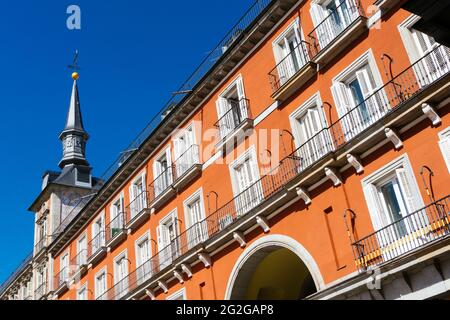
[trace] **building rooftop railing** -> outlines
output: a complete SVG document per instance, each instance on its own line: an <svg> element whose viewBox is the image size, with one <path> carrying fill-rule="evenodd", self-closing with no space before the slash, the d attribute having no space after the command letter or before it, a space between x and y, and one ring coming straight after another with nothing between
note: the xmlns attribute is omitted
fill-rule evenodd
<svg viewBox="0 0 450 320"><path fill-rule="evenodd" d="M33 257L33 252L30 252L27 256L20 264L15 270L0 286L0 296L6 288L15 280L17 276L21 273L29 266L32 261Z"/></svg>
<svg viewBox="0 0 450 320"><path fill-rule="evenodd" d="M450 49L439 46L403 71L334 123L329 127L322 130L281 161L278 166L237 196L204 219L191 227L177 237L167 246L158 252L140 267L131 272L125 279L108 290L100 299L121 299L136 290L139 286L153 277L170 265L174 260L187 253L201 243L211 238L242 217L247 215L264 202L283 190L286 184L319 161L332 151L336 151L352 140L356 138L370 126L381 120L390 113L395 111L400 105L410 100L430 85L450 74ZM435 63L434 72L423 72L424 68L430 68L430 63ZM368 111L363 114L362 109ZM144 267L147 272L142 271Z"/></svg>

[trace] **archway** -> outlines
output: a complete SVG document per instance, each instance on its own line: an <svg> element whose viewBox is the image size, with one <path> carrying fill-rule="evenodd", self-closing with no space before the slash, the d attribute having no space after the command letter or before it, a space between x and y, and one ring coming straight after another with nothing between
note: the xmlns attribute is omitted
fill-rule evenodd
<svg viewBox="0 0 450 320"><path fill-rule="evenodd" d="M233 300L272 300L283 299L290 300L303 299L319 290L323 287L323 280L321 275L315 262L306 250L296 241L290 237L279 235L270 235L260 239L247 248L241 256L233 269L228 285L227 292L225 298Z"/></svg>

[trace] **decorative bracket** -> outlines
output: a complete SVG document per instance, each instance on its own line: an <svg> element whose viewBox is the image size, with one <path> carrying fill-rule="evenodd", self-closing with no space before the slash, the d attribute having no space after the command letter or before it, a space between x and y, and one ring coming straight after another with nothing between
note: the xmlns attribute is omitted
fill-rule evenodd
<svg viewBox="0 0 450 320"><path fill-rule="evenodd" d="M395 149L400 149L403 145L403 143L399 135L395 130L390 128L386 128L385 131L386 136L394 145Z"/></svg>
<svg viewBox="0 0 450 320"><path fill-rule="evenodd" d="M257 218L256 216L256 221L259 226L263 229L264 233L268 233L270 230L270 228L267 219L263 217L258 216Z"/></svg>
<svg viewBox="0 0 450 320"><path fill-rule="evenodd" d="M327 167L325 169L325 173L328 178L332 181L335 187L336 187L342 184L342 181L339 173L336 172L335 169Z"/></svg>
<svg viewBox="0 0 450 320"><path fill-rule="evenodd" d="M192 278L193 274L192 275L192 270L190 266L185 264L181 264L181 268L183 271L188 277L188 278Z"/></svg>
<svg viewBox="0 0 450 320"><path fill-rule="evenodd" d="M304 201L306 206L307 205L311 204L312 201L309 195L308 191L307 191L304 189L299 187L295 189L297 190L296 191L299 197L301 197Z"/></svg>
<svg viewBox="0 0 450 320"><path fill-rule="evenodd" d="M204 264L205 268L209 268L211 265L211 256L210 258L209 254L202 252L204 253L199 253L198 256L199 260Z"/></svg>
<svg viewBox="0 0 450 320"><path fill-rule="evenodd" d="M153 291L153 290L148 289L146 290L145 291L146 295L152 300L156 300L156 297Z"/></svg>
<svg viewBox="0 0 450 320"><path fill-rule="evenodd" d="M355 155L349 154L347 154L347 159L350 165L351 164L353 166L358 174L362 173L364 170L364 168L359 157Z"/></svg>
<svg viewBox="0 0 450 320"><path fill-rule="evenodd" d="M167 284L163 281L158 281L158 285L163 291L163 292L167 294L168 292L168 288Z"/></svg>
<svg viewBox="0 0 450 320"><path fill-rule="evenodd" d="M440 117L431 105L427 103L423 103L425 104L422 104L422 110L425 115L431 120L433 125L435 126L439 125L442 121Z"/></svg>
<svg viewBox="0 0 450 320"><path fill-rule="evenodd" d="M246 242L244 234L240 232L234 232L233 234L233 238L238 242L241 248L244 248L246 246Z"/></svg>
<svg viewBox="0 0 450 320"><path fill-rule="evenodd" d="M184 282L183 276L182 273L177 270L175 270L174 273L174 275L180 283L181 284L185 283Z"/></svg>

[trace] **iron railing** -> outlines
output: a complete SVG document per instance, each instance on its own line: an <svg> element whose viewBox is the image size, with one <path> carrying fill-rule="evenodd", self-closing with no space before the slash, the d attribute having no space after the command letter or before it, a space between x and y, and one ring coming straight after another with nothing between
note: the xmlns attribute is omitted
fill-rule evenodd
<svg viewBox="0 0 450 320"><path fill-rule="evenodd" d="M124 212L120 212L111 221L105 228L106 238L106 243L110 243L108 242L113 239L124 230L125 227L126 215Z"/></svg>
<svg viewBox="0 0 450 320"><path fill-rule="evenodd" d="M450 235L450 194L444 198L436 201L429 205L396 221L389 225L353 243L352 247L355 257L355 262L357 267L360 271L364 271L371 267L375 267L412 251L423 246L431 243Z"/></svg>
<svg viewBox="0 0 450 320"><path fill-rule="evenodd" d="M70 265L74 267L79 267L77 268L87 265L88 251L87 249L81 249L76 256L71 259L70 264Z"/></svg>
<svg viewBox="0 0 450 320"><path fill-rule="evenodd" d="M106 243L105 242L105 231L103 230L96 234L95 237L88 243L87 248L87 254L88 260L95 255L101 250L105 247Z"/></svg>
<svg viewBox="0 0 450 320"><path fill-rule="evenodd" d="M199 146L194 144L193 144L181 155L175 160L174 165L175 168L174 173L174 179L175 181L181 177L190 169L194 166L200 164L199 150Z"/></svg>
<svg viewBox="0 0 450 320"><path fill-rule="evenodd" d="M284 84L301 70L310 60L309 53L309 43L304 41L300 41L300 43L295 46L276 66L276 67L269 72L269 77L273 93L274 92L278 91Z"/></svg>
<svg viewBox="0 0 450 320"><path fill-rule="evenodd" d="M411 99L427 87L450 73L450 49L441 47L437 47L398 75L370 96L362 103L351 110L328 128L322 130L312 137L291 154L280 161L279 165L261 178L244 191L201 221L192 226L173 240L169 245L162 249L141 266L128 275L126 288L118 295L117 285L109 289L101 298L111 300L122 298L136 289L169 265L177 258L184 255L199 244L213 237L243 216L247 215L269 199L283 190L286 185L302 172L311 167L330 153L339 149L359 135L371 125L381 120L391 112L395 112L400 105ZM439 61L436 65L435 75L417 72L436 59ZM369 107L369 117L375 117L376 120L368 120L364 117L356 117L355 112L361 113L361 108L373 103L374 107ZM346 132L346 123L351 120L358 129L357 131ZM445 53L445 58L436 58L437 53Z"/></svg>
<svg viewBox="0 0 450 320"><path fill-rule="evenodd" d="M136 195L136 196L130 203L129 205L125 207L124 217L125 221L124 221L127 226L131 221L145 210L148 208L148 201L147 203L149 192L145 191L145 190Z"/></svg>
<svg viewBox="0 0 450 320"><path fill-rule="evenodd" d="M35 300L39 300L47 294L47 282L44 282L41 284L36 288L34 296L35 296Z"/></svg>
<svg viewBox="0 0 450 320"><path fill-rule="evenodd" d="M54 276L53 289L54 290L58 289L59 288L64 284L65 284L67 280L68 280L70 275L69 274L70 268L68 267L64 267L64 268L60 270L60 272L56 275Z"/></svg>
<svg viewBox="0 0 450 320"><path fill-rule="evenodd" d="M249 99L243 98L239 100L228 99L224 99L228 106L228 111L220 117L220 119L216 122L214 126L219 129L220 137L222 140L226 137L242 124L246 119L251 119L251 115L249 105Z"/></svg>
<svg viewBox="0 0 450 320"><path fill-rule="evenodd" d="M45 249L47 245L47 236L45 235L38 241L34 247L34 255L38 255L41 251Z"/></svg>
<svg viewBox="0 0 450 320"><path fill-rule="evenodd" d="M149 197L148 202L151 203L168 189L171 187L174 181L174 168L173 164L164 169L164 171L159 174L149 186Z"/></svg>
<svg viewBox="0 0 450 320"><path fill-rule="evenodd" d="M359 0L343 0L339 5L328 14L315 28L308 36L310 45L310 55L312 59L328 46L348 28L355 21L359 18L365 16L364 10Z"/></svg>

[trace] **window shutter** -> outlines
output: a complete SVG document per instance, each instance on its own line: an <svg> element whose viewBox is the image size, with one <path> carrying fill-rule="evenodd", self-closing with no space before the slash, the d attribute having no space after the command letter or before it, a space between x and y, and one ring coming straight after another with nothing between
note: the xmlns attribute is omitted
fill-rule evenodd
<svg viewBox="0 0 450 320"><path fill-rule="evenodd" d="M370 81L370 76L367 69L363 67L363 69L356 71L356 76L361 87L362 92L364 96L364 98L367 98L374 93L375 89L372 84L371 79Z"/></svg>
<svg viewBox="0 0 450 320"><path fill-rule="evenodd" d="M157 237L157 241L159 250L160 251L163 249L164 245L164 241L162 235L162 225L158 225L156 228Z"/></svg>
<svg viewBox="0 0 450 320"><path fill-rule="evenodd" d="M323 8L318 4L313 4L315 3L311 4L310 12L313 22L314 26L317 27L323 20Z"/></svg>
<svg viewBox="0 0 450 320"><path fill-rule="evenodd" d="M341 82L335 82L331 88L334 100L335 100L336 104L337 111L339 116L340 117L344 116L346 113L352 109L352 105L350 97L348 96L348 92L347 88L345 84Z"/></svg>
<svg viewBox="0 0 450 320"><path fill-rule="evenodd" d="M363 191L365 195L366 200L369 211L371 213L372 221L375 231L379 230L388 224L384 215L385 214L382 208L382 206L379 200L378 192L375 186L371 184L368 184L364 187Z"/></svg>
<svg viewBox="0 0 450 320"><path fill-rule="evenodd" d="M412 213L420 209L420 205L418 200L419 194L415 195L412 179L411 179L409 173L403 168L395 170L400 183L400 187L402 192L404 196L407 207L408 212L401 214L404 216Z"/></svg>
<svg viewBox="0 0 450 320"><path fill-rule="evenodd" d="M216 102L216 106L218 117L218 119L222 118L224 114L228 111L228 106L227 99L223 98L224 97L219 97L217 101Z"/></svg>
<svg viewBox="0 0 450 320"><path fill-rule="evenodd" d="M450 136L448 137L444 137L439 141L439 145L441 150L446 164L449 172L450 174Z"/></svg>

